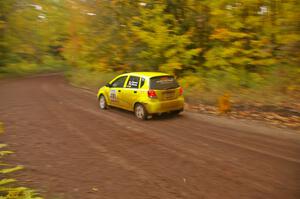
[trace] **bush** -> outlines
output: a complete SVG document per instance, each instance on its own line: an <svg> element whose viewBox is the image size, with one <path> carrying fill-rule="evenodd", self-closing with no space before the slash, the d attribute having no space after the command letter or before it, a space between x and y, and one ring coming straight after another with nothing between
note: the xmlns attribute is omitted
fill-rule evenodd
<svg viewBox="0 0 300 199"><path fill-rule="evenodd" d="M73 69L73 70L66 72L66 78L73 84L77 86L88 87L94 89L95 89L99 88L103 86L108 82L121 73L113 72L101 72L93 70L83 69Z"/></svg>
<svg viewBox="0 0 300 199"><path fill-rule="evenodd" d="M33 73L37 71L38 71L38 67L35 63L31 63L24 61L21 62L13 63L8 64L7 67L3 68L0 72L10 74L21 75Z"/></svg>
<svg viewBox="0 0 300 199"><path fill-rule="evenodd" d="M8 145L4 144L0 144L0 172L1 176L0 183L0 199L42 199L35 191L29 188L23 187L13 186L13 185L16 181L15 179L2 177L6 174L14 172L23 169L23 167L21 166L13 166L9 164L2 162L2 158L5 156L13 153L12 151L4 150L3 149ZM4 130L3 125L4 124L0 122L0 134L2 134Z"/></svg>
<svg viewBox="0 0 300 199"><path fill-rule="evenodd" d="M178 80L184 89L185 96L188 102L195 103L202 103L211 105L215 105L218 103L218 99L226 93L229 93L234 104L242 104L246 105L249 104L256 105L254 104L280 106L292 106L298 101L300 92L300 83L297 77L300 71L297 67L293 68L279 67L274 68L259 72L249 72L245 70L230 68L223 70L200 70L196 73L186 73Z"/></svg>

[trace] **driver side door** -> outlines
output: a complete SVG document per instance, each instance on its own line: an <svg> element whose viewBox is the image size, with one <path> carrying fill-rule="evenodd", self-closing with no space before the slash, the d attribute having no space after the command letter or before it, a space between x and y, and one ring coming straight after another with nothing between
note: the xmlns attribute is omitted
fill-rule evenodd
<svg viewBox="0 0 300 199"><path fill-rule="evenodd" d="M109 99L110 105L122 108L124 105L124 99L122 97L122 93L124 85L128 76L121 76L114 80L111 84L111 86L109 90Z"/></svg>

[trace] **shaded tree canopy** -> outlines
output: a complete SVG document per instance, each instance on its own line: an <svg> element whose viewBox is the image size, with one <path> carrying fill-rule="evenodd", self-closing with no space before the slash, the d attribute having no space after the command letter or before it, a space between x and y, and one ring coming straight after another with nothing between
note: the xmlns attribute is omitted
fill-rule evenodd
<svg viewBox="0 0 300 199"><path fill-rule="evenodd" d="M182 77L194 75L190 81L207 82L214 79L219 81L226 76L229 87L252 87L267 79L267 74L284 75L289 78L278 83L283 90L288 89L297 90L300 79L295 77L299 76L300 50L300 2L293 0L280 1L276 0L246 0L242 1L232 0L154 0L135 1L129 0L6 0L0 2L0 72L4 73L22 71L34 71L69 66L73 68L83 68L93 71L163 71Z"/></svg>

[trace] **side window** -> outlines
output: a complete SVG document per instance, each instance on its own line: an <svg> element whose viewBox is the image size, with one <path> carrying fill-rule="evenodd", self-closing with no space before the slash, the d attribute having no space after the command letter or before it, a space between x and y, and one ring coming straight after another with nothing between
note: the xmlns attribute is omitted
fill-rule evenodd
<svg viewBox="0 0 300 199"><path fill-rule="evenodd" d="M122 88L124 85L125 81L127 77L128 76L124 76L120 77L114 81L111 85L113 85L110 87L115 88Z"/></svg>
<svg viewBox="0 0 300 199"><path fill-rule="evenodd" d="M125 87L130 88L138 88L139 84L140 77L134 76L130 76L129 81L128 79L127 86Z"/></svg>
<svg viewBox="0 0 300 199"><path fill-rule="evenodd" d="M145 78L141 78L141 83L140 88L142 88L145 83Z"/></svg>

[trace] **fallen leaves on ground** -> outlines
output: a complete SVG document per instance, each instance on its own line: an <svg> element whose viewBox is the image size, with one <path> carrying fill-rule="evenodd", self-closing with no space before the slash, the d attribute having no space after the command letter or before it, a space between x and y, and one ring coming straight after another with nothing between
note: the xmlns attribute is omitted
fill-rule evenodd
<svg viewBox="0 0 300 199"><path fill-rule="evenodd" d="M236 119L248 119L267 122L277 126L285 128L300 129L300 113L296 111L292 112L288 110L285 111L289 113L288 114L281 110L280 112L267 111L261 110L264 108L257 107L253 108L253 107L247 109L239 110L239 108L234 108L233 106L230 112L220 114L220 112L216 106L207 105L201 104L194 105L188 104L186 104L186 110L190 110L189 111L202 113L216 115L221 115Z"/></svg>

